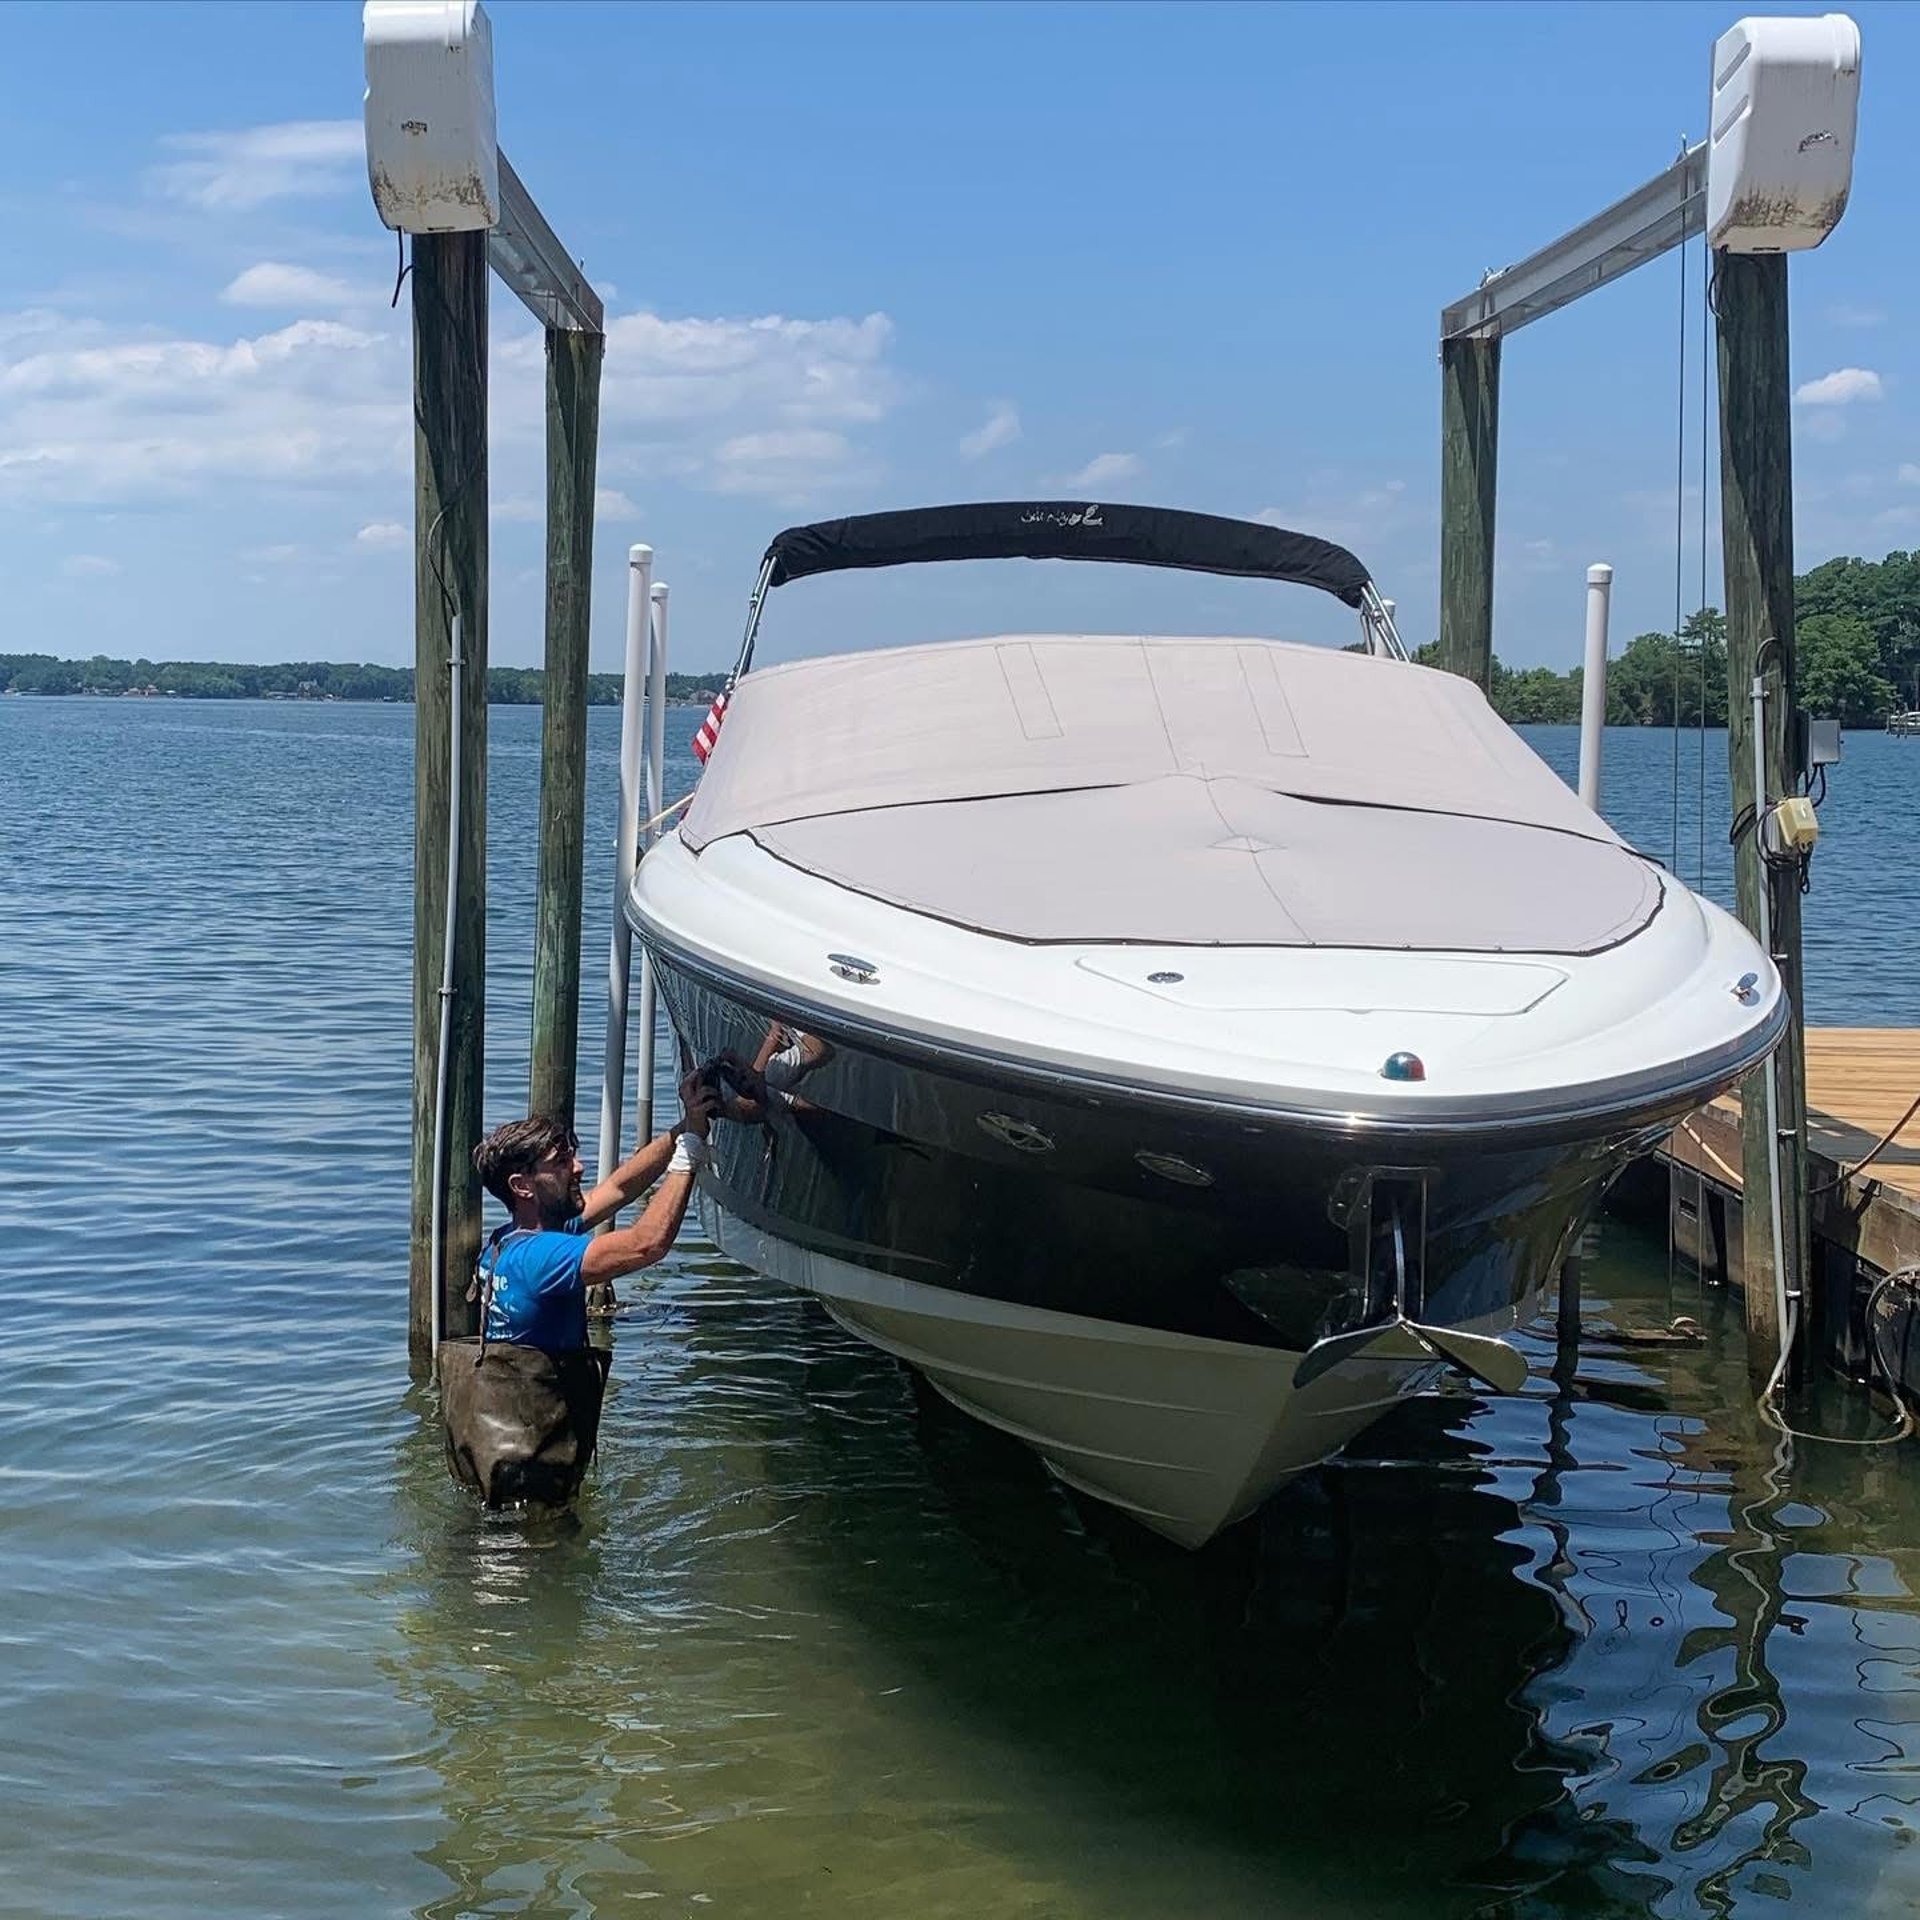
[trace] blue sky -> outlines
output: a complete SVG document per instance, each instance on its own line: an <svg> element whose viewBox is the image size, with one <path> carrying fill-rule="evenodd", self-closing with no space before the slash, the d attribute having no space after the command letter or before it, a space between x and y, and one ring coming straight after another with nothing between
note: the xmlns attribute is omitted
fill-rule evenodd
<svg viewBox="0 0 1920 1920"><path fill-rule="evenodd" d="M1421 641L1436 618L1439 305L1662 168L1705 121L1709 51L1734 5L635 7L499 0L492 11L502 145L609 300L596 578L594 664L618 665L626 546L648 540L674 590L676 664L698 670L730 659L755 561L771 532L793 520L927 501L1059 493L1267 515L1353 544ZM0 96L0 566L9 587L2 649L205 658L411 659L409 318L389 310L396 246L372 213L361 154L358 6L11 6ZM1673 617L1678 264L1674 255L1509 342L1505 364L1496 646L1514 664L1577 660L1585 564L1612 561L1622 635ZM1865 4L1862 124L1852 206L1836 235L1793 266L1797 531L1801 562L1920 545L1912 180L1920 176L1920 9ZM763 655L1022 628L1268 632L1346 638L1344 611L1302 592L1122 570L1005 564L806 582L775 598ZM493 322L493 659L531 665L540 657L541 370L534 323L496 286ZM1684 604L1698 601L1698 311L1690 324Z"/></svg>

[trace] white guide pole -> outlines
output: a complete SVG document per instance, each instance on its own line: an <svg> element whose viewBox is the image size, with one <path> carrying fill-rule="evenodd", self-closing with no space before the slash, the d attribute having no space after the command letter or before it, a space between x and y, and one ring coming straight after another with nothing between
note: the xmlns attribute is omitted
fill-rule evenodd
<svg viewBox="0 0 1920 1920"><path fill-rule="evenodd" d="M1772 1162L1768 1196L1775 1304L1780 1341L1779 1358L1768 1387L1769 1392L1785 1378L1795 1328L1789 1318L1789 1302L1799 1299L1798 1274L1789 1279L1785 1258L1783 1206L1779 1160L1778 1049L1757 1069L1763 1074L1768 1140ZM1760 941L1770 960L1779 961L1774 949L1770 877L1765 864L1766 834L1771 814L1766 787L1765 758L1767 717L1765 679L1757 672L1751 681L1754 814L1752 828L1760 869L1757 899Z"/></svg>
<svg viewBox="0 0 1920 1920"><path fill-rule="evenodd" d="M629 581L621 727L618 830L608 984L608 1011L604 1060L597 1177L604 1181L620 1162L622 1097L625 1067L631 935L624 912L638 858L638 828L642 817L641 760L653 549L637 543L629 551Z"/></svg>
<svg viewBox="0 0 1920 1920"><path fill-rule="evenodd" d="M446 1287L444 1268L446 1197L446 1136L449 1100L449 1029L453 998L460 859L461 821L463 658L461 615L455 612L450 622L448 782L448 814L445 906L436 1055L429 1268L432 1288L430 1323L431 1346L436 1359L444 1338Z"/></svg>
<svg viewBox="0 0 1920 1920"><path fill-rule="evenodd" d="M652 846L661 830L656 823L663 808L669 588L664 583L651 586L651 618L643 767L644 817L648 823L641 852ZM636 1139L644 1144L654 1135L656 985L651 958L642 948L638 1016Z"/></svg>
<svg viewBox="0 0 1920 1920"><path fill-rule="evenodd" d="M1606 563L1596 563L1588 568L1580 746L1578 769L1578 794L1582 803L1597 813L1600 809L1602 750L1605 718L1610 598L1613 569Z"/></svg>

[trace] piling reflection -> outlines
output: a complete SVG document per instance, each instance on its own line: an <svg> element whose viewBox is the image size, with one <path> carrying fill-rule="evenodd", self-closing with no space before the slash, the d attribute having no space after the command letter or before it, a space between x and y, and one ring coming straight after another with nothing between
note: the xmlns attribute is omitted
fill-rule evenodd
<svg viewBox="0 0 1920 1920"><path fill-rule="evenodd" d="M1729 1411L1712 1428L1673 1407L1726 1406L1741 1363L1710 1313L1705 1344L1658 1345L1665 1310L1641 1311L1654 1345L1609 1340L1604 1264L1580 1377L1549 1378L1544 1344L1527 1397L1414 1403L1204 1554L1188 1556L1050 1483L1027 1450L974 1424L800 1301L714 1259L693 1258L622 1328L600 1464L572 1521L487 1520L446 1486L430 1420L401 1449L403 1524L422 1546L399 1606L405 1641L394 1684L432 1714L445 1831L428 1854L449 1890L421 1912L621 1913L644 1897L758 1917L821 1909L925 1914L1467 1916L1768 1913L1788 1895L1817 1912L1906 1912L1920 1633L1895 1556L1857 1551L1876 1531L1858 1507L1876 1464L1775 1459ZM1872 1712L1833 1713L1836 1688Z"/></svg>

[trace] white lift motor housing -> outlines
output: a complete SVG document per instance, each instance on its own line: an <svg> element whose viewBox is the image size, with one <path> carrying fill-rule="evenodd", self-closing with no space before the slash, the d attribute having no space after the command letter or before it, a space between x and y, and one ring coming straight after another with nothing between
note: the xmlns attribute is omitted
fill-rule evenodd
<svg viewBox="0 0 1920 1920"><path fill-rule="evenodd" d="M1775 253L1817 247L1837 224L1848 202L1855 144L1861 55L1860 30L1844 13L1815 17L1749 17L1737 22L1715 43L1705 216L1710 245L1732 253Z"/></svg>
<svg viewBox="0 0 1920 1920"><path fill-rule="evenodd" d="M378 214L387 227L418 234L490 229L499 222L501 205L490 21L478 0L367 0L362 19L366 76L365 129L370 186Z"/></svg>

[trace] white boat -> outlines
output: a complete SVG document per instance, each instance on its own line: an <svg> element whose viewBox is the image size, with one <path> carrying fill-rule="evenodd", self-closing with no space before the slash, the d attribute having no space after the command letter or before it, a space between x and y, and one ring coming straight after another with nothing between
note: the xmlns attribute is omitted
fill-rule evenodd
<svg viewBox="0 0 1920 1920"><path fill-rule="evenodd" d="M1451 1366L1511 1390L1526 1368L1503 1335L1529 1316L1618 1169L1771 1050L1787 1018L1777 974L1739 923L1618 839L1460 678L1410 663L1362 565L1338 546L1264 526L1154 509L1035 502L884 514L787 530L768 549L720 739L686 819L642 861L628 915L654 963L687 1066L733 1056L735 1098L702 1178L707 1225L730 1256L817 1296L844 1325L915 1367L962 1409L1029 1442L1060 1478L1195 1546ZM754 637L770 589L813 572L1011 554L1136 562L1310 584L1358 610L1364 652L1249 638L1013 634L751 668Z"/></svg>

